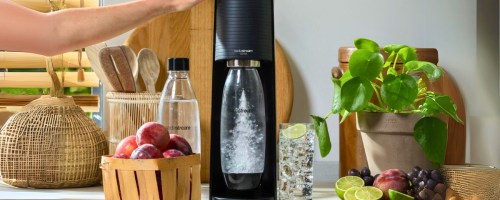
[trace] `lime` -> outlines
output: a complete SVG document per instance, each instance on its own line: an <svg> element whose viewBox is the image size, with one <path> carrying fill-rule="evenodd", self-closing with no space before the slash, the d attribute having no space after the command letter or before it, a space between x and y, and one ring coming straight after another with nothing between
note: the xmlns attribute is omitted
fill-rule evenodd
<svg viewBox="0 0 500 200"><path fill-rule="evenodd" d="M403 193L390 189L388 190L389 198L391 200L411 200L415 199L413 197Z"/></svg>
<svg viewBox="0 0 500 200"><path fill-rule="evenodd" d="M294 139L302 137L306 134L307 128L305 124L294 124L293 126L289 127L288 128L284 130L284 136L289 139Z"/></svg>
<svg viewBox="0 0 500 200"><path fill-rule="evenodd" d="M336 182L335 186L336 192L339 198L343 199L344 198L344 194L349 188L356 187L360 187L364 186L364 182L363 179L357 176L346 176L341 178Z"/></svg>
<svg viewBox="0 0 500 200"><path fill-rule="evenodd" d="M352 187L345 191L343 198L345 200L357 200L355 196L355 192L362 187L353 186L355 187Z"/></svg>
<svg viewBox="0 0 500 200"><path fill-rule="evenodd" d="M355 192L355 197L359 200L377 200L382 198L383 194L383 192L379 189L375 187L369 186L365 187L363 187L359 189Z"/></svg>

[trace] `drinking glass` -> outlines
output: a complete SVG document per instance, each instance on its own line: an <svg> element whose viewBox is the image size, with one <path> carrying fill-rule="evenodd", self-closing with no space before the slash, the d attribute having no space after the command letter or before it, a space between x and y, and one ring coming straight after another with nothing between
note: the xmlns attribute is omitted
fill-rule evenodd
<svg viewBox="0 0 500 200"><path fill-rule="evenodd" d="M295 200L312 199L313 173L314 138L315 133L313 125L309 123L282 123L279 130L278 173L278 199Z"/></svg>

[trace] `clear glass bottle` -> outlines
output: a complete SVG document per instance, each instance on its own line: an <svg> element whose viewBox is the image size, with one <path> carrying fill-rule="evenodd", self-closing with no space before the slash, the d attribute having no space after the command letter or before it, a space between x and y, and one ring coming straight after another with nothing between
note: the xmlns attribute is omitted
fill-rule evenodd
<svg viewBox="0 0 500 200"><path fill-rule="evenodd" d="M260 62L252 60L228 60L229 72L227 76L223 91L221 114L221 164L226 183L229 188L235 190L246 190L253 189L259 186L262 174L264 170L265 156L265 134L266 129L265 120L265 110L264 95L261 81L256 67L260 66Z"/></svg>
<svg viewBox="0 0 500 200"><path fill-rule="evenodd" d="M191 146L194 153L201 153L201 147L200 124L198 103L191 85L188 73L189 71L189 58L168 58L168 64L169 74L161 96L159 108L159 114L158 121L167 127L170 133L181 135L188 141Z"/></svg>

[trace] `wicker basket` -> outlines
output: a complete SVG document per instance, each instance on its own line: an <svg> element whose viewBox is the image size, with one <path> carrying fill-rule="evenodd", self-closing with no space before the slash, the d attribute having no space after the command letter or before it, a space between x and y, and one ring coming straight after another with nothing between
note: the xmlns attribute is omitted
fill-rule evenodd
<svg viewBox="0 0 500 200"><path fill-rule="evenodd" d="M200 171L201 166L199 153L188 156L183 156L175 158L147 159L119 159L108 156L102 156L101 166L103 177L103 186L106 199L113 200L164 199L162 200L201 200L201 194Z"/></svg>
<svg viewBox="0 0 500 200"><path fill-rule="evenodd" d="M146 122L157 121L158 113L158 109L161 93L132 93L110 92L106 95L109 106L109 135L108 139L109 143L109 150L110 154L114 153L119 142L125 137L136 134L137 129Z"/></svg>
<svg viewBox="0 0 500 200"><path fill-rule="evenodd" d="M500 198L500 169L488 166L480 165L443 165L441 170L445 178L446 183L451 189L455 190L461 199L467 199L496 200Z"/></svg>
<svg viewBox="0 0 500 200"><path fill-rule="evenodd" d="M12 116L0 130L0 172L4 182L17 187L52 188L81 187L94 185L99 183L101 179L101 172L99 165L101 156L107 154L107 144L104 134L100 129L84 112L74 101L71 97L63 97L62 90L56 75L50 66L49 72L54 82L53 96L43 96L27 105L20 111Z"/></svg>

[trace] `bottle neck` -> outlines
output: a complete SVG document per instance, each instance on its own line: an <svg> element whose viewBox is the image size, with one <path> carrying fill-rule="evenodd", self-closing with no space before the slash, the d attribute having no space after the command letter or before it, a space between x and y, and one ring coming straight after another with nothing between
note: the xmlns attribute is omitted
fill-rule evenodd
<svg viewBox="0 0 500 200"><path fill-rule="evenodd" d="M169 78L178 79L188 79L189 77L189 71L169 71Z"/></svg>

